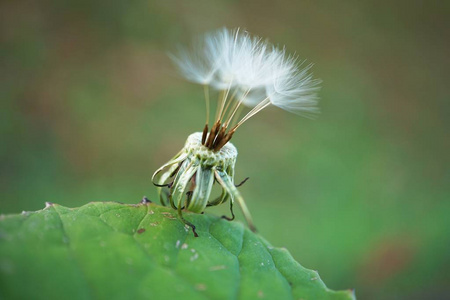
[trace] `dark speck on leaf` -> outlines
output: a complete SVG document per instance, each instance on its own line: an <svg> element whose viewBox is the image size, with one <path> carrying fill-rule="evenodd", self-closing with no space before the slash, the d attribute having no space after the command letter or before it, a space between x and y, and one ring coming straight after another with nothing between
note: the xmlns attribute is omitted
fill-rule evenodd
<svg viewBox="0 0 450 300"><path fill-rule="evenodd" d="M143 204L153 203L145 196L144 196L140 203Z"/></svg>
<svg viewBox="0 0 450 300"><path fill-rule="evenodd" d="M144 228L142 228L138 230L137 233L140 234L144 232L145 232L146 229Z"/></svg>

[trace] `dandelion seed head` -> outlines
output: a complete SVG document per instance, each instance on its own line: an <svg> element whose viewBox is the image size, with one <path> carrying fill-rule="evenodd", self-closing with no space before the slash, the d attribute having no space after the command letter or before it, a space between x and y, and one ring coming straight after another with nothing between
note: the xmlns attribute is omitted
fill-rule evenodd
<svg viewBox="0 0 450 300"><path fill-rule="evenodd" d="M231 30L223 28L215 32L208 33L192 44L191 49L180 48L177 53L170 56L187 80L203 85L206 108L206 119L203 131L190 135L183 149L171 160L158 169L152 176L152 181L158 188L161 201L164 205L161 189L167 186L170 204L180 212L183 208L195 213L202 213L207 206L218 205L228 200L238 202L251 230L256 231L249 211L242 197L234 183L235 164L238 151L229 141L240 126L262 110L270 106L274 106L305 117L311 117L318 112L317 103L320 80L314 79L311 70L312 64L304 66L297 56L287 54L285 48L277 48L269 42L240 29ZM222 195L215 200L210 201L212 186L216 182L222 187ZM214 118L211 123L210 102L216 95L217 99ZM190 227L197 238L196 226L185 220L180 214L180 218L186 226L186 231ZM176 246L187 250L188 244L180 245L178 240ZM195 253L191 260L198 259L198 253ZM247 111L242 118L241 115L245 108Z"/></svg>

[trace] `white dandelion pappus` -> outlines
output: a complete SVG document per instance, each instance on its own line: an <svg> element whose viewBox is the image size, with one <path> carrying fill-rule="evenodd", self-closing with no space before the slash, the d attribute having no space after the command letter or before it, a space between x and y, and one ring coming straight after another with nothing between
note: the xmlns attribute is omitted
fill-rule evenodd
<svg viewBox="0 0 450 300"><path fill-rule="evenodd" d="M171 55L172 59L178 66L183 76L188 80L204 86L206 109L206 123L202 132L191 134L182 150L172 159L153 174L152 181L157 186L162 206L166 205L161 188L168 187L168 203L177 211L181 221L192 228L194 235L198 236L194 225L183 217L182 210L198 213L202 213L206 207L217 205L229 201L232 218L222 216L228 220L234 220L233 203L237 201L251 230L255 231L251 216L242 196L234 183L234 178L237 150L229 141L238 128L245 122L260 111L272 105L306 117L311 117L318 112L317 103L320 80L314 79L310 71L312 64L301 69L297 57L286 55L285 49L279 49L258 37L253 37L247 32L238 29L234 30L224 28L212 33L207 34L194 45L191 52L181 48L177 55ZM218 95L215 116L210 129L210 90L218 91ZM220 185L222 192L217 199L209 199L214 181ZM245 107L251 108L241 119L240 116Z"/></svg>
<svg viewBox="0 0 450 300"><path fill-rule="evenodd" d="M199 40L197 44L194 45L192 51L187 51L179 47L177 55L170 54L170 58L178 65L180 71L186 79L195 83L206 85L210 84L217 70L219 61L218 57L216 56L218 53L211 39L204 40Z"/></svg>
<svg viewBox="0 0 450 300"><path fill-rule="evenodd" d="M225 29L221 36L223 38L218 41L221 46L223 59L218 69L217 81L213 83L216 88L221 89L226 88L229 86L243 89L250 88L264 84L270 80L270 66L267 62L268 53L269 54L266 43L262 42L260 38L250 36L247 32L243 32L236 30L232 32ZM233 43L230 45L230 40Z"/></svg>
<svg viewBox="0 0 450 300"><path fill-rule="evenodd" d="M285 57L284 51L280 56L280 61L281 69L278 74L274 76L274 79L272 84L266 86L267 94L272 104L285 110L307 117L312 117L319 112L317 105L318 100L317 93L320 89L319 85L322 80L314 79L310 71L312 64L310 64L302 69L297 68L297 59L294 57Z"/></svg>
<svg viewBox="0 0 450 300"><path fill-rule="evenodd" d="M244 99L243 103L249 107L253 107L264 101L263 109L270 104L291 112L305 117L312 118L319 112L317 105L318 100L317 93L320 89L319 85L322 80L314 79L310 71L312 64L300 69L301 64L297 63L297 58L293 56L286 56L285 50L274 49L271 53L271 58L272 76L269 83L255 89ZM262 108L253 112L253 115L262 109Z"/></svg>

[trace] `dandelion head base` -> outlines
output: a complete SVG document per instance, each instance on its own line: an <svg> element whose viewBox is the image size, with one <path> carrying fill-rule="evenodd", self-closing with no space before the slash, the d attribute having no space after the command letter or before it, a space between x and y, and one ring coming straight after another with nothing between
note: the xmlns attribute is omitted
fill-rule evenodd
<svg viewBox="0 0 450 300"><path fill-rule="evenodd" d="M152 178L154 184L157 188L163 206L166 202L163 199L163 195L167 194L170 206L178 211L179 218L185 224L191 227L196 237L197 235L194 225L184 218L182 211L188 211L196 213L202 213L206 207L219 205L228 201L230 204L230 210L233 217L233 202L237 201L243 212L251 229L254 230L253 223L249 212L242 197L234 183L234 169L238 152L234 145L229 142L225 144L218 150L211 149L203 144L203 132L197 132L190 135L181 151L173 158L156 171ZM213 186L214 183L218 183L222 191L219 197L210 199ZM234 219L226 217L227 221Z"/></svg>
<svg viewBox="0 0 450 300"><path fill-rule="evenodd" d="M238 153L236 148L233 144L229 142L224 145L219 151L214 151L208 148L202 144L202 132L197 132L190 135L187 140L184 147L184 151L186 151L187 155L195 157L199 160L202 165L207 166L213 167L214 166L219 168L225 170L229 167L234 167Z"/></svg>

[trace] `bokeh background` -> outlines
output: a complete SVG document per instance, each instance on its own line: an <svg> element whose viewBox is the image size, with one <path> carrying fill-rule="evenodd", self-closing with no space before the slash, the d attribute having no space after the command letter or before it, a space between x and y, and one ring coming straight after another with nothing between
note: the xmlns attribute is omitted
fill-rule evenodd
<svg viewBox="0 0 450 300"><path fill-rule="evenodd" d="M179 150L190 133L201 130L204 122L204 101L201 87L186 82L178 74L166 54L196 35L222 27L242 27L315 63L314 75L322 79L321 116L313 122L277 109L268 109L254 118L239 130L233 140L239 151L236 181L251 176L242 191L262 235L274 245L286 247L303 266L317 270L331 289L355 288L359 299L442 299L450 297L450 174L449 170L450 56L449 1L319 1L261 0L229 1L222 0L186 1L89 1L85 0L35 1L4 1L0 4L1 40L1 90L0 133L1 191L0 214L42 209L46 200L73 207L92 201L117 201L136 204L144 195L155 200L155 189L150 182L152 172ZM228 205L208 210L216 214L227 212Z"/></svg>

